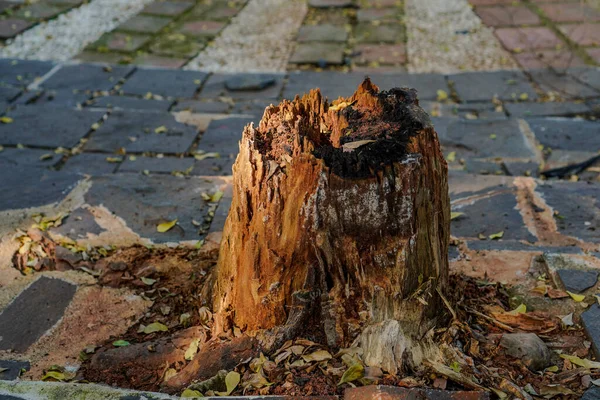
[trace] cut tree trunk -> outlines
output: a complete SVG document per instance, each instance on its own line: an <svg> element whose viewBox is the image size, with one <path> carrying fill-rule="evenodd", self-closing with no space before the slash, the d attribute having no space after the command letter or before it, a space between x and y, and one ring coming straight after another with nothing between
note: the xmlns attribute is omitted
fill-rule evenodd
<svg viewBox="0 0 600 400"><path fill-rule="evenodd" d="M392 373L420 362L427 350L420 346L423 336L444 317L443 294L448 283L449 202L446 165L436 134L427 115L418 105L416 91L404 88L381 92L367 78L350 99L340 98L330 106L317 89L301 98L268 107L258 127L246 126L240 145L240 152L233 168L234 191L232 205L224 229L213 295L216 334L237 328L251 336L262 330L261 337L273 338L267 349L295 337L310 337L337 348L353 344L363 347L365 364L380 367Z"/></svg>

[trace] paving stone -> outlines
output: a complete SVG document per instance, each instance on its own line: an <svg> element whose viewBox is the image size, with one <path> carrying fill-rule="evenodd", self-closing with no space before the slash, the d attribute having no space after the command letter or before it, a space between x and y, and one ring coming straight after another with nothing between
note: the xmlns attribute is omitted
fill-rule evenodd
<svg viewBox="0 0 600 400"><path fill-rule="evenodd" d="M0 394L0 400L26 400L25 398L21 397L17 397L10 395Z"/></svg>
<svg viewBox="0 0 600 400"><path fill-rule="evenodd" d="M366 386L346 389L344 393L344 400L375 400L379 399L394 400L411 400L415 399L432 400L490 400L489 392L479 391L456 391L416 388L405 388L392 386L374 385Z"/></svg>
<svg viewBox="0 0 600 400"><path fill-rule="evenodd" d="M223 191L223 195L219 203L217 208L214 213L214 217L211 223L211 226L209 232L222 232L231 207L233 192L233 186L229 183ZM338 400L336 399L330 399L327 398L319 400ZM231 174L231 169L229 169L229 174ZM305 396L310 398L311 396ZM317 398L312 400L318 400Z"/></svg>
<svg viewBox="0 0 600 400"><path fill-rule="evenodd" d="M83 174L93 176L108 174L114 173L118 164L107 162L106 157L115 157L111 154L83 153L69 157L60 170L76 174Z"/></svg>
<svg viewBox="0 0 600 400"><path fill-rule="evenodd" d="M182 67L189 61L185 58L181 58L165 57L154 55L148 54L144 54L139 56L134 59L133 63L139 65L152 66L166 68L172 68L177 69Z"/></svg>
<svg viewBox="0 0 600 400"><path fill-rule="evenodd" d="M597 64L600 64L600 48L588 48L586 49L585 49L589 56L593 58Z"/></svg>
<svg viewBox="0 0 600 400"><path fill-rule="evenodd" d="M435 125L442 144L446 147L457 147L456 152L457 159L474 157L483 158L496 158L500 157L534 159L535 153L528 143L520 129L518 121L514 120L455 120L449 122L446 129L438 129L438 124Z"/></svg>
<svg viewBox="0 0 600 400"><path fill-rule="evenodd" d="M0 360L0 370L5 370L2 372L0 372L0 380L9 381L13 381L20 377L22 370L30 370L30 362L26 361Z"/></svg>
<svg viewBox="0 0 600 400"><path fill-rule="evenodd" d="M501 5L508 5L512 4L515 0L469 0L469 3L474 6L482 6Z"/></svg>
<svg viewBox="0 0 600 400"><path fill-rule="evenodd" d="M568 75L582 83L596 89L596 90L600 92L600 68L586 67L580 67L576 68L571 68L566 71Z"/></svg>
<svg viewBox="0 0 600 400"><path fill-rule="evenodd" d="M598 122L577 119L557 118L528 118L527 121L531 129L534 133L538 141L543 145L552 149L557 149L579 151L588 151L591 149L600 149L600 135L598 135Z"/></svg>
<svg viewBox="0 0 600 400"><path fill-rule="evenodd" d="M193 2L179 1L155 1L149 5L144 8L142 12L144 14L157 15L176 16L181 14L190 9L194 4Z"/></svg>
<svg viewBox="0 0 600 400"><path fill-rule="evenodd" d="M497 111L496 105L490 102L469 102L471 103L459 104L455 105L455 109L457 114L460 118L469 119L506 119L506 115L503 110Z"/></svg>
<svg viewBox="0 0 600 400"><path fill-rule="evenodd" d="M567 102L547 102L543 103L504 103L504 107L512 118L530 117L540 117L563 116L572 116L585 114L591 112L591 109L585 103Z"/></svg>
<svg viewBox="0 0 600 400"><path fill-rule="evenodd" d="M15 86L27 86L43 76L53 68L53 63L44 61L5 59L0 59L0 83Z"/></svg>
<svg viewBox="0 0 600 400"><path fill-rule="evenodd" d="M561 4L544 4L539 6L546 16L552 20L558 22L579 22L600 21L600 12L584 3L565 3Z"/></svg>
<svg viewBox="0 0 600 400"><path fill-rule="evenodd" d="M560 247L538 246L531 244L525 244L521 242L513 240L504 240L500 241L492 240L472 240L466 242L469 249L476 251L525 251L538 253L540 255L546 252L560 252L564 254L584 254L579 248L574 246L570 247Z"/></svg>
<svg viewBox="0 0 600 400"><path fill-rule="evenodd" d="M595 354L596 358L600 358L600 304L594 303L591 307L586 310L581 316L582 323L588 337L592 343L592 348ZM591 400L593 399L595 400L599 397L587 397Z"/></svg>
<svg viewBox="0 0 600 400"><path fill-rule="evenodd" d="M213 20L229 20L237 14L241 8L240 4L225 2L217 2L209 9L202 15L206 18Z"/></svg>
<svg viewBox="0 0 600 400"><path fill-rule="evenodd" d="M151 52L158 55L164 56L184 58L191 58L201 51L205 44L203 41L197 38L189 37L180 33L176 33L159 37L150 47Z"/></svg>
<svg viewBox="0 0 600 400"><path fill-rule="evenodd" d="M540 168L540 164L534 161L529 162L504 162L502 163L507 172L507 175L514 176L537 176Z"/></svg>
<svg viewBox="0 0 600 400"><path fill-rule="evenodd" d="M341 65L344 61L344 53L345 45L336 43L298 43L289 61L290 63L297 64L315 64L324 67L328 65Z"/></svg>
<svg viewBox="0 0 600 400"><path fill-rule="evenodd" d="M480 7L476 9L476 13L486 25L494 27L507 26L536 25L540 23L539 17L525 6L505 6L503 7Z"/></svg>
<svg viewBox="0 0 600 400"><path fill-rule="evenodd" d="M97 49L105 49L117 51L131 52L139 49L151 40L151 35L144 35L119 32L111 32L109 33L105 33L98 41L94 43L93 47Z"/></svg>
<svg viewBox="0 0 600 400"><path fill-rule="evenodd" d="M35 3L23 8L19 9L15 14L16 17L32 20L41 20L48 19L52 18L65 11L73 7L69 5L64 5L60 6L56 5L52 5L40 2L41 3Z"/></svg>
<svg viewBox="0 0 600 400"><path fill-rule="evenodd" d="M191 113L202 114L224 114L228 112L231 107L228 103L216 101L183 100L182 101L178 101L176 105L172 108L172 112L190 111Z"/></svg>
<svg viewBox="0 0 600 400"><path fill-rule="evenodd" d="M209 158L202 160L196 160L194 163L194 167L192 171L192 175L209 176L228 176L232 175L232 167L235 161L235 155L231 153L222 155L218 158ZM221 208L221 203L218 207ZM213 219L213 225L215 222Z"/></svg>
<svg viewBox="0 0 600 400"><path fill-rule="evenodd" d="M598 199L600 199L600 187L595 184L590 184L586 182L554 182L538 185L536 190L543 197L546 202L559 215L555 215L555 220L558 231L562 234L580 239L581 240L593 243L600 243L600 213L598 213Z"/></svg>
<svg viewBox="0 0 600 400"><path fill-rule="evenodd" d="M283 86L284 74L255 74L249 73L247 74L237 74L233 75L227 74L215 74L211 75L204 85L200 93L200 98L209 98L230 97L234 99L255 99L270 98L275 99L279 97Z"/></svg>
<svg viewBox="0 0 600 400"><path fill-rule="evenodd" d="M119 168L119 173L126 172L135 172L140 173L144 171L148 171L152 173L163 173L184 172L193 167L194 163L194 158L166 157L161 158L138 156L133 160L129 157L125 157L124 161Z"/></svg>
<svg viewBox="0 0 600 400"><path fill-rule="evenodd" d="M581 400L596 400L600 399L600 387L594 386L592 386L584 392L583 397L582 395Z"/></svg>
<svg viewBox="0 0 600 400"><path fill-rule="evenodd" d="M404 44L392 45L386 45L364 44L355 46L354 53L357 54L355 61L360 64L370 64L374 63L381 64L402 64L406 62L406 53Z"/></svg>
<svg viewBox="0 0 600 400"><path fill-rule="evenodd" d="M86 65L66 65L62 67L45 81L41 84L44 88L54 90L64 89L71 90L75 89L80 90L103 91L107 91L113 88L123 78L130 74L134 69L133 67L119 66L113 66L109 67L97 65L84 64Z"/></svg>
<svg viewBox="0 0 600 400"><path fill-rule="evenodd" d="M233 117L211 121L209 127L203 134L198 145L198 149L207 152L218 152L224 158L230 154L237 154L239 150L239 141L241 138L244 127L253 120L250 118L242 118Z"/></svg>
<svg viewBox="0 0 600 400"><path fill-rule="evenodd" d="M393 22L401 18L402 14L400 9L396 7L392 8L372 8L362 9L362 8L357 11L357 18L358 22L370 22L374 21L385 22Z"/></svg>
<svg viewBox="0 0 600 400"><path fill-rule="evenodd" d="M12 101L16 99L21 93L21 89L20 89L13 87L0 86L0 100L7 103Z"/></svg>
<svg viewBox="0 0 600 400"><path fill-rule="evenodd" d="M402 0L361 0L363 1L359 1L361 9L362 8L373 8L394 7L403 7L403 3Z"/></svg>
<svg viewBox="0 0 600 400"><path fill-rule="evenodd" d="M16 2L2 0L1 2L0 0L0 13L2 13L6 11L7 10L11 10L15 8L19 4L15 3Z"/></svg>
<svg viewBox="0 0 600 400"><path fill-rule="evenodd" d="M537 240L528 230L524 224L522 216L516 208L517 204L516 199L514 194L505 192L497 194L489 193L489 197L484 197L460 208L454 211L464 212L464 215L451 221L451 229L452 235L463 238L468 238L477 239L480 234L487 236L503 231L503 236L501 240L521 240L533 243Z"/></svg>
<svg viewBox="0 0 600 400"><path fill-rule="evenodd" d="M192 71L166 70L138 69L126 82L121 89L126 93L137 95L146 95L148 92L166 97L174 97L178 98L185 97L192 97L207 76L207 73Z"/></svg>
<svg viewBox="0 0 600 400"><path fill-rule="evenodd" d="M24 149L14 148L4 148L4 150L0 152L0 158L2 165L27 166L32 167L47 168L54 165L61 160L62 155L56 154L50 150L36 149L22 148Z"/></svg>
<svg viewBox="0 0 600 400"><path fill-rule="evenodd" d="M277 101L258 100L256 101L240 101L236 102L231 112L233 114L245 114L254 116L253 122L258 123L264 114L265 108L274 103L277 103Z"/></svg>
<svg viewBox="0 0 600 400"><path fill-rule="evenodd" d="M353 33L357 43L400 43L404 42L405 34L403 26L399 24L388 24L374 25L370 23L365 23L363 22L356 25Z"/></svg>
<svg viewBox="0 0 600 400"><path fill-rule="evenodd" d="M143 33L156 33L161 30L171 22L171 18L167 18L163 17L142 15L137 15L120 24L116 29L122 31L134 32Z"/></svg>
<svg viewBox="0 0 600 400"><path fill-rule="evenodd" d="M526 76L521 71L496 71L494 72L479 72L450 75L447 79L454 83L454 89L457 93L461 101L465 102L476 101L491 101L494 96L497 96L499 100L516 100L526 93L528 101L537 98L536 93Z"/></svg>
<svg viewBox="0 0 600 400"><path fill-rule="evenodd" d="M559 29L574 42L582 46L596 46L600 45L600 23L589 23L585 22L587 23L559 25Z"/></svg>
<svg viewBox="0 0 600 400"><path fill-rule="evenodd" d="M573 151L557 149L552 149L552 150L546 159L545 166L546 170L562 167L570 164L574 164L583 162L593 157L597 154L596 152L586 151Z"/></svg>
<svg viewBox="0 0 600 400"><path fill-rule="evenodd" d="M504 28L496 29L495 33L505 47L512 51L535 49L554 48L562 43L554 33L549 28L543 27L521 27L517 28Z"/></svg>
<svg viewBox="0 0 600 400"><path fill-rule="evenodd" d="M552 50L544 49L542 50L537 50L534 52L525 52L512 55L523 68L528 70L535 69L552 68L562 70L572 67L583 66L586 64L579 56L567 49L557 50Z"/></svg>
<svg viewBox="0 0 600 400"><path fill-rule="evenodd" d="M168 111L173 101L165 100L150 100L136 97L124 96L105 96L95 98L88 103L88 107L99 108L107 108L117 110L131 110L153 112L164 112Z"/></svg>
<svg viewBox="0 0 600 400"><path fill-rule="evenodd" d="M557 274L566 290L577 293L580 293L594 286L598 281L599 271L586 271L570 269L562 269L557 271Z"/></svg>
<svg viewBox="0 0 600 400"><path fill-rule="evenodd" d="M341 42L345 43L348 38L348 33L344 27L331 24L321 24L319 25L304 25L299 29L297 40L299 42Z"/></svg>
<svg viewBox="0 0 600 400"><path fill-rule="evenodd" d="M0 159L0 165L5 176L0 181L0 190L3 194L0 198L0 211L37 207L54 203L63 200L68 193L82 177L73 174L54 171L46 171L42 169L30 166L6 164Z"/></svg>
<svg viewBox="0 0 600 400"><path fill-rule="evenodd" d="M536 70L529 72L533 79L540 87L544 92L554 92L565 98L588 98L600 96L600 91L590 87L565 73L559 73L549 70Z"/></svg>
<svg viewBox="0 0 600 400"><path fill-rule="evenodd" d="M106 53L87 50L78 54L74 59L84 62L93 63L114 64L118 64L123 57L123 54L111 53Z"/></svg>
<svg viewBox="0 0 600 400"><path fill-rule="evenodd" d="M143 113L128 111L114 111L109 117L90 137L84 147L86 151L103 151L112 153L123 147L128 152L182 153L187 151L197 136L196 127L178 123L170 113ZM166 132L155 132L160 128L166 129Z"/></svg>
<svg viewBox="0 0 600 400"><path fill-rule="evenodd" d="M222 29L227 24L223 22L213 21L191 21L183 24L181 28L177 30L185 35L196 36L216 36Z"/></svg>
<svg viewBox="0 0 600 400"><path fill-rule="evenodd" d="M15 145L20 144L55 148L60 146L70 148L78 144L80 139L84 137L90 130L91 126L102 118L103 112L80 111L66 108L42 106L19 106L7 113L14 121L9 124L0 124L0 144L7 145Z"/></svg>
<svg viewBox="0 0 600 400"><path fill-rule="evenodd" d="M353 7L355 3L351 0L309 0L309 6L317 8L338 8Z"/></svg>
<svg viewBox="0 0 600 400"><path fill-rule="evenodd" d="M198 228L192 224L192 220L201 221L208 216L209 206L202 198L202 192L214 193L222 181L218 179L213 181L209 180L205 177L199 178L194 177L180 178L169 175L115 174L115 175L92 178L92 186L85 196L85 201L91 205L102 205L123 219L131 229L142 237L152 239L155 243L176 242L187 240L198 240L203 238L198 232ZM161 223L178 219L177 225L166 233L157 232L156 226ZM177 201L172 200L177 197Z"/></svg>
<svg viewBox="0 0 600 400"><path fill-rule="evenodd" d="M67 90L47 90L39 92L30 92L18 99L17 104L32 104L38 106L42 105L45 106L50 106L74 108L78 108L90 98L90 94L80 91Z"/></svg>
<svg viewBox="0 0 600 400"><path fill-rule="evenodd" d="M7 18L9 19L0 20L0 39L9 39L14 37L27 29L33 25L34 23L26 20L13 18Z"/></svg>
<svg viewBox="0 0 600 400"><path fill-rule="evenodd" d="M11 350L18 353L23 353L49 329L59 321L74 295L76 291L76 286L59 279L52 279L42 276L26 289L12 302L8 305L0 315L0 350Z"/></svg>
<svg viewBox="0 0 600 400"><path fill-rule="evenodd" d="M99 235L107 230L98 225L93 214L86 208L77 208L68 214L63 220L59 227L52 227L49 231L53 234L58 234L76 240L89 237L89 234Z"/></svg>

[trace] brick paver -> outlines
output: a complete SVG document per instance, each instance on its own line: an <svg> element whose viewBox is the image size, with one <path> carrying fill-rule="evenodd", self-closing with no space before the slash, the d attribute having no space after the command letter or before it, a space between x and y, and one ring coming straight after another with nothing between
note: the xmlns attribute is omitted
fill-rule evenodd
<svg viewBox="0 0 600 400"><path fill-rule="evenodd" d="M525 50L531 50L553 48L562 43L556 35L549 29L545 27L526 27L524 28L502 28L495 31L496 35L507 49L518 52Z"/></svg>
<svg viewBox="0 0 600 400"><path fill-rule="evenodd" d="M495 27L529 25L537 25L540 21L539 17L528 8L524 6L517 7L513 6L507 7L480 7L476 9L476 12L485 24Z"/></svg>
<svg viewBox="0 0 600 400"><path fill-rule="evenodd" d="M600 46L600 23L584 23L582 24L568 24L559 26L560 30L574 42L582 46Z"/></svg>
<svg viewBox="0 0 600 400"><path fill-rule="evenodd" d="M577 2L575 3L543 4L540 4L539 7L550 19L556 22L585 22L600 21L600 11L597 10L582 2Z"/></svg>

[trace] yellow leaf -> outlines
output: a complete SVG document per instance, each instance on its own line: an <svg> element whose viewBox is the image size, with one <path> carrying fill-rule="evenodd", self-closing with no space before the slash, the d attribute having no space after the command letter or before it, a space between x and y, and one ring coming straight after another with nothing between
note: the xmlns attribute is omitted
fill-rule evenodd
<svg viewBox="0 0 600 400"><path fill-rule="evenodd" d="M328 360L332 358L331 354L325 350L319 350L307 355L302 355L302 357L306 362L310 362L314 361L318 362Z"/></svg>
<svg viewBox="0 0 600 400"><path fill-rule="evenodd" d="M456 158L456 152L450 152L447 156L446 158L448 162L454 162Z"/></svg>
<svg viewBox="0 0 600 400"><path fill-rule="evenodd" d="M521 304L513 310L511 312L512 314L516 314L523 313L523 314L527 312L527 309L525 304Z"/></svg>
<svg viewBox="0 0 600 400"><path fill-rule="evenodd" d="M498 239L502 238L504 233L505 232L502 231L489 235L489 239L491 240Z"/></svg>
<svg viewBox="0 0 600 400"><path fill-rule="evenodd" d="M231 371L226 375L225 380L227 390L226 395L230 395L234 390L236 388L240 381L240 374L234 371Z"/></svg>
<svg viewBox="0 0 600 400"><path fill-rule="evenodd" d="M339 385L357 380L363 378L365 371L364 367L361 363L357 362L351 366L345 371L340 380Z"/></svg>
<svg viewBox="0 0 600 400"><path fill-rule="evenodd" d="M177 370L173 368L168 368L164 375L164 379L165 383L167 381L171 378L177 374Z"/></svg>
<svg viewBox="0 0 600 400"><path fill-rule="evenodd" d="M141 280L143 283L149 286L153 285L156 281L157 280L149 278L143 277L142 276Z"/></svg>
<svg viewBox="0 0 600 400"><path fill-rule="evenodd" d="M581 302L585 299L585 295L576 294L569 291L566 292L577 302Z"/></svg>
<svg viewBox="0 0 600 400"><path fill-rule="evenodd" d="M194 339L190 344L188 348L185 353L185 359L189 361L193 359L196 354L198 350L200 339Z"/></svg>
<svg viewBox="0 0 600 400"><path fill-rule="evenodd" d="M445 91L440 89L438 90L437 91L437 100L439 101L443 101L448 99L448 93Z"/></svg>
<svg viewBox="0 0 600 400"><path fill-rule="evenodd" d="M203 394L198 391L190 389L185 389L181 395L181 398L187 398L204 397L201 395Z"/></svg>
<svg viewBox="0 0 600 400"><path fill-rule="evenodd" d="M451 212L451 220L453 220L464 214L463 212Z"/></svg>
<svg viewBox="0 0 600 400"><path fill-rule="evenodd" d="M597 362L586 359L582 359L576 356L573 356L564 354L560 354L560 357L564 359L568 360L573 364L586 368L591 369L599 369L600 367L600 362Z"/></svg>
<svg viewBox="0 0 600 400"><path fill-rule="evenodd" d="M3 116L4 117L0 117L0 122L4 124L9 124L13 122L13 119L11 117Z"/></svg>
<svg viewBox="0 0 600 400"><path fill-rule="evenodd" d="M218 202L222 197L224 193L221 191L217 191L211 196L210 201L214 203L214 202Z"/></svg>
<svg viewBox="0 0 600 400"><path fill-rule="evenodd" d="M220 158L220 153L216 152L207 152L209 153L205 153L195 154L194 157L197 160L201 160L199 161L209 158Z"/></svg>
<svg viewBox="0 0 600 400"><path fill-rule="evenodd" d="M164 126L160 126L156 128L155 128L154 132L158 134L165 133L168 131L167 127L163 125Z"/></svg>
<svg viewBox="0 0 600 400"><path fill-rule="evenodd" d="M350 103L347 102L343 102L333 106L329 107L329 110L336 111L338 111L350 106L356 103L356 99L354 102L350 102Z"/></svg>
<svg viewBox="0 0 600 400"><path fill-rule="evenodd" d="M51 379L58 381L64 381L65 379L65 375L63 372L55 371L49 371L42 377L42 381L50 380Z"/></svg>
<svg viewBox="0 0 600 400"><path fill-rule="evenodd" d="M123 160L119 157L107 157L106 160L107 162L112 163L118 163L122 161Z"/></svg>
<svg viewBox="0 0 600 400"><path fill-rule="evenodd" d="M145 327L143 331L145 334L149 334L157 332L164 332L168 331L168 327L167 326L163 324L158 322L154 322Z"/></svg>
<svg viewBox="0 0 600 400"><path fill-rule="evenodd" d="M497 136L496 134L490 134L489 138L490 137L493 141L494 140L498 137Z"/></svg>
<svg viewBox="0 0 600 400"><path fill-rule="evenodd" d="M164 233L168 231L175 226L178 220L176 219L171 221L162 223L158 225L157 226L157 231L160 233Z"/></svg>
<svg viewBox="0 0 600 400"><path fill-rule="evenodd" d="M523 100L527 100L528 98L528 94L526 93L521 93L519 97L519 99Z"/></svg>
<svg viewBox="0 0 600 400"><path fill-rule="evenodd" d="M548 372L552 372L554 373L559 371L559 370L558 366L552 366L547 368L544 370Z"/></svg>

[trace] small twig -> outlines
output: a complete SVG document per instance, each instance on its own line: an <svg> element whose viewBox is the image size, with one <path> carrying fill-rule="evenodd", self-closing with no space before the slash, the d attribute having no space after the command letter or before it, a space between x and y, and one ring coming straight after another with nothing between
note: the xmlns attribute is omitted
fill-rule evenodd
<svg viewBox="0 0 600 400"><path fill-rule="evenodd" d="M479 312L469 308L465 308L466 311L480 317L490 321L502 329L506 330L513 333L514 329L513 328L491 317Z"/></svg>
<svg viewBox="0 0 600 400"><path fill-rule="evenodd" d="M539 173L547 178L563 178L567 176L579 174L599 161L600 161L600 155L597 155L583 162L575 164L567 165L567 166L543 171Z"/></svg>
<svg viewBox="0 0 600 400"><path fill-rule="evenodd" d="M450 303L447 299L443 294L439 287L440 286L436 287L436 290L439 295L448 309L452 315L454 320L458 320L457 315Z"/></svg>

